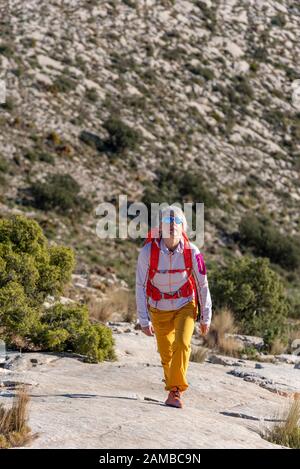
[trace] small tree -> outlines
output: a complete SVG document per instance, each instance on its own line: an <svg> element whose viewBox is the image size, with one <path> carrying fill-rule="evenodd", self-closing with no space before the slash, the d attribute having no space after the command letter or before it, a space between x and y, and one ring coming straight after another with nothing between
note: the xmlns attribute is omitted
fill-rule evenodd
<svg viewBox="0 0 300 469"><path fill-rule="evenodd" d="M261 258L253 259L248 256L233 261L226 267L222 269L215 269L211 272L210 283L213 302L215 308L228 306L231 309L242 333L260 335L264 338L267 345L271 345L275 338L280 336L284 333L285 327L285 321L289 308L287 300L278 274L271 269L267 258Z"/></svg>
<svg viewBox="0 0 300 469"><path fill-rule="evenodd" d="M67 305L55 304L50 309L45 309L43 304L48 294L52 295L57 299L63 291L64 286L70 279L75 263L73 250L63 246L49 246L48 242L37 222L23 216L17 215L7 219L0 219L0 335L11 347L22 343L25 349L34 346L43 350L63 351L67 350L84 354L89 361L100 361L106 358L115 358L113 347L114 343L111 330L103 324L90 324L87 306L77 304Z"/></svg>

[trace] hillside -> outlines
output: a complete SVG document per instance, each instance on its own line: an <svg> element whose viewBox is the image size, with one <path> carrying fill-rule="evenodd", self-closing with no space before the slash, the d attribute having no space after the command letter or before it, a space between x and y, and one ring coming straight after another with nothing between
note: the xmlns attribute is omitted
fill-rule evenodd
<svg viewBox="0 0 300 469"><path fill-rule="evenodd" d="M130 202L141 201L148 186L162 198L159 187L158 170L174 165L189 172L193 186L199 181L199 190L191 193L188 186L184 195L206 202L205 249L209 261L224 261L224 257L240 255L240 248L232 239L243 214L249 210L257 214L268 214L281 234L297 236L299 232L298 206L299 202L300 110L292 96L300 74L300 7L290 0L257 2L241 0L221 1L153 1L115 0L57 1L16 0L1 5L0 71L7 88L6 102L1 105L0 121L1 131L0 139L1 215L21 210L39 221L51 240L73 246L77 255L77 275L112 276L112 283L123 281L132 287L138 244L130 240L100 240L96 235L96 206L103 201L117 201L119 194L126 194ZM78 183L73 188L82 211L42 204L38 198L33 202L33 186L38 181L51 181L50 174L69 175ZM114 147L112 134L131 128L124 146ZM113 128L109 121L112 117L118 119Z"/></svg>

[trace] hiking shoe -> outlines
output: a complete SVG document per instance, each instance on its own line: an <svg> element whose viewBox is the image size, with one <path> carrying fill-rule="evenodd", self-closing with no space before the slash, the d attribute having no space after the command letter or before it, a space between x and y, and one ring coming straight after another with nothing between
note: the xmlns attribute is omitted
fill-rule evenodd
<svg viewBox="0 0 300 469"><path fill-rule="evenodd" d="M181 408L183 407L183 404L180 398L181 396L180 390L176 387L175 387L170 390L168 397L165 402L165 405L174 407Z"/></svg>

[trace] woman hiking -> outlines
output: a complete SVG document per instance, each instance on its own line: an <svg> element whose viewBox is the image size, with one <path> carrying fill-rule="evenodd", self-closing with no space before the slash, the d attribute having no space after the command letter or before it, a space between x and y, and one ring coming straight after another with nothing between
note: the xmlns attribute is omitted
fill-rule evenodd
<svg viewBox="0 0 300 469"><path fill-rule="evenodd" d="M139 322L143 333L149 336L156 336L158 350L164 372L165 390L170 392L164 404L174 407L183 408L182 394L188 387L186 376L191 350L190 342L194 331L195 321L200 317L199 326L201 335L207 335L210 326L212 313L212 306L204 259L197 246L189 241L186 234L187 222L184 214L178 206L170 206L159 212L158 226L148 236L138 256L136 275L136 299Z"/></svg>

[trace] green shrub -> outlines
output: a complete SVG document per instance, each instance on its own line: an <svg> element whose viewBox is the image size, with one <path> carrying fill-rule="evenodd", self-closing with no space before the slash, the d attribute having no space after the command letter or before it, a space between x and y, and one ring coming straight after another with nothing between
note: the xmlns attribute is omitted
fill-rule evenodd
<svg viewBox="0 0 300 469"><path fill-rule="evenodd" d="M271 23L273 26L284 27L286 23L286 19L284 14L282 13L278 13L277 15L272 17L271 19Z"/></svg>
<svg viewBox="0 0 300 469"><path fill-rule="evenodd" d="M74 264L73 252L69 248L54 246L49 247L41 229L37 223L22 216L15 216L10 219L0 219L0 322L3 335L8 339L16 335L27 336L35 325L39 314L39 307L47 295L56 295L62 292L64 283L69 281Z"/></svg>
<svg viewBox="0 0 300 469"><path fill-rule="evenodd" d="M68 174L53 174L48 177L47 181L43 182L38 181L32 184L30 188L30 191L34 199L34 206L43 210L54 210L61 213L71 212L78 213L81 211L87 211L91 210L91 203L83 197L79 195L80 187L78 183Z"/></svg>
<svg viewBox="0 0 300 469"><path fill-rule="evenodd" d="M74 303L67 305L56 303L49 308L45 308L43 304L47 296L51 295L58 299L66 283L70 281L75 262L73 251L67 247L59 246L50 246L37 222L23 216L17 215L7 219L0 219L0 325L1 337L11 346L18 346L21 340L24 349L35 347L42 350L61 351L70 351L85 355L88 361L97 362L106 359L115 359L114 344L111 330L103 324L91 324L89 320L89 312L87 306Z"/></svg>
<svg viewBox="0 0 300 469"><path fill-rule="evenodd" d="M202 181L201 174L197 174L192 170L188 169L183 171L171 166L172 167L162 167L156 171L157 178L154 184L152 183L146 184L142 200L148 207L152 203L160 203L164 202L173 203L177 202L182 203L189 200L193 202L204 203L206 209L217 206L218 202L215 196L205 185Z"/></svg>
<svg viewBox="0 0 300 469"><path fill-rule="evenodd" d="M58 76L51 86L50 88L52 92L56 92L67 93L75 89L77 85L77 81L74 78L70 77L67 70L66 70L59 76Z"/></svg>
<svg viewBox="0 0 300 469"><path fill-rule="evenodd" d="M96 89L92 88L93 89L87 89L85 93L86 98L91 102L96 102L98 99L98 94Z"/></svg>
<svg viewBox="0 0 300 469"><path fill-rule="evenodd" d="M69 351L85 355L87 360L91 362L99 362L108 359L115 359L114 342L111 329L102 324L91 324L89 320L89 312L86 305L68 305L57 304L47 309L41 318L41 325L35 336L34 341L48 350L61 351Z"/></svg>
<svg viewBox="0 0 300 469"><path fill-rule="evenodd" d="M54 156L50 153L43 151L39 153L38 153L37 157L39 161L46 162L46 163L54 165L55 161Z"/></svg>
<svg viewBox="0 0 300 469"><path fill-rule="evenodd" d="M141 134L134 129L130 127L126 124L116 117L111 117L106 121L104 122L103 127L108 131L109 135L108 139L105 141L106 149L113 153L123 153L127 150L133 150L137 148L138 144L142 142Z"/></svg>
<svg viewBox="0 0 300 469"><path fill-rule="evenodd" d="M100 152L104 151L104 144L103 140L100 137L93 133L84 130L83 132L82 130L79 136L79 139L87 145L94 149L95 149Z"/></svg>
<svg viewBox="0 0 300 469"><path fill-rule="evenodd" d="M49 153L42 151L37 151L34 149L29 149L31 150L27 150L24 154L24 157L33 163L37 161L42 161L50 164L54 164L54 156Z"/></svg>
<svg viewBox="0 0 300 469"><path fill-rule="evenodd" d="M14 55L14 44L12 43L6 42L2 42L0 45L0 55L4 55L5 57L10 58Z"/></svg>
<svg viewBox="0 0 300 469"><path fill-rule="evenodd" d="M262 336L265 340L266 346L270 346L276 337L282 337L285 331L285 319L289 311L289 307L285 294L282 283L277 273L271 269L267 258L262 258L252 259L248 256L231 261L226 267L220 269L216 268L211 271L210 282L212 298L215 308L223 307L227 307L231 309L242 333Z"/></svg>
<svg viewBox="0 0 300 469"><path fill-rule="evenodd" d="M271 221L267 218L259 218L252 214L249 214L242 218L239 225L240 239L240 244L251 248L254 254L259 256L268 257L272 262L280 265L284 268L294 270L298 268L300 264L300 244L298 240L282 234L273 226Z"/></svg>
<svg viewBox="0 0 300 469"><path fill-rule="evenodd" d="M216 8L209 8L205 2L200 0L195 1L195 6L197 6L201 12L201 17L204 22L205 26L212 32L214 32L216 28L217 22L216 12Z"/></svg>
<svg viewBox="0 0 300 469"><path fill-rule="evenodd" d="M285 113L279 109L265 109L263 113L263 119L265 119L272 127L275 132L279 132L280 131L285 133L287 130L287 120L286 113Z"/></svg>
<svg viewBox="0 0 300 469"><path fill-rule="evenodd" d="M227 93L229 101L234 105L235 104L240 106L244 105L247 106L251 101L254 97L254 92L252 87L247 77L242 75L240 76L234 77L233 82L233 87L229 88Z"/></svg>
<svg viewBox="0 0 300 469"><path fill-rule="evenodd" d="M0 156L0 173L6 173L8 171L9 167L8 163L6 159L4 157Z"/></svg>
<svg viewBox="0 0 300 469"><path fill-rule="evenodd" d="M193 74L202 76L206 81L213 80L214 78L214 74L213 70L206 67L197 66L193 66L189 64L187 64L187 67Z"/></svg>
<svg viewBox="0 0 300 469"><path fill-rule="evenodd" d="M0 104L0 108L1 108L8 111L13 111L15 107L15 102L13 98L8 96L5 101L5 102Z"/></svg>

